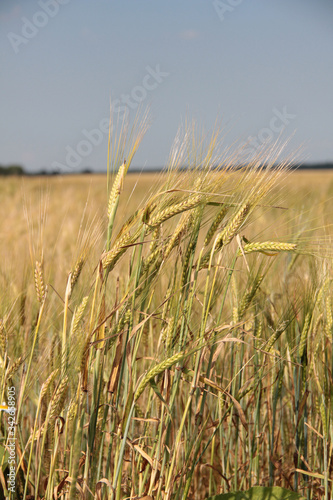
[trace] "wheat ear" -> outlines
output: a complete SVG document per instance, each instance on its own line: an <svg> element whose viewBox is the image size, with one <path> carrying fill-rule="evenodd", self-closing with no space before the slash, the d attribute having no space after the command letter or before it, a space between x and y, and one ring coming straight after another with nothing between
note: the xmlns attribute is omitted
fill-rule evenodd
<svg viewBox="0 0 333 500"><path fill-rule="evenodd" d="M301 359L306 348L309 330L310 330L311 318L312 318L311 313L307 313L305 318L303 327L300 338L299 349L299 355Z"/></svg>
<svg viewBox="0 0 333 500"><path fill-rule="evenodd" d="M74 287L77 282L83 268L84 262L84 258L82 257L80 257L77 261L71 273L71 294L72 292Z"/></svg>
<svg viewBox="0 0 333 500"><path fill-rule="evenodd" d="M148 384L151 379L163 372L169 368L173 365L181 360L185 357L185 352L180 352L167 359L159 363L147 372L145 376L142 379L136 391L135 396L135 402L136 402Z"/></svg>
<svg viewBox="0 0 333 500"><path fill-rule="evenodd" d="M5 380L8 380L11 376L15 375L14 374L19 368L23 362L24 360L22 356L20 356L11 366L7 368L6 374L5 376Z"/></svg>
<svg viewBox="0 0 333 500"><path fill-rule="evenodd" d="M35 278L35 285L37 296L38 302L42 303L45 297L46 292L45 291L45 287L44 283L43 274L42 263L36 260L34 276Z"/></svg>
<svg viewBox="0 0 333 500"><path fill-rule="evenodd" d="M119 238L119 240L115 242L115 244L111 250L104 254L102 258L102 264L104 269L111 271L114 267L117 262L120 258L126 251L129 245L133 244L138 237L141 230L137 230L132 236L130 233L126 233Z"/></svg>
<svg viewBox="0 0 333 500"><path fill-rule="evenodd" d="M288 243L269 241L264 242L260 242L248 243L243 246L243 250L245 254L256 252L269 253L271 252L275 253L287 251L288 252L294 251L298 248L296 243ZM242 254L241 250L239 250L238 255Z"/></svg>
<svg viewBox="0 0 333 500"><path fill-rule="evenodd" d="M164 259L167 259L171 252L174 247L176 246L182 235L182 233L186 232L187 227L189 227L191 223L192 218L192 214L185 213L182 217L169 240L165 248L163 255Z"/></svg>
<svg viewBox="0 0 333 500"><path fill-rule="evenodd" d="M178 214L189 210L199 205L202 201L203 197L197 194L191 196L185 200L176 204L170 206L158 213L153 217L149 221L149 226L155 227L161 224L170 218Z"/></svg>
<svg viewBox="0 0 333 500"><path fill-rule="evenodd" d="M7 344L7 340L5 328L4 322L1 318L0 321L0 350L4 356L5 353Z"/></svg>
<svg viewBox="0 0 333 500"><path fill-rule="evenodd" d="M59 371L59 369L57 368L50 374L46 381L42 384L41 389L40 395L40 399L41 401L46 394L52 382L53 382L57 375Z"/></svg>
<svg viewBox="0 0 333 500"><path fill-rule="evenodd" d="M250 210L250 203L245 203L240 209L226 226L222 232L220 233L216 239L216 250L218 250L222 247L230 243L244 222Z"/></svg>
<svg viewBox="0 0 333 500"><path fill-rule="evenodd" d="M223 219L227 212L229 208L227 205L223 205L215 217L208 231L207 232L204 243L204 246L208 246L212 239L219 225Z"/></svg>
<svg viewBox="0 0 333 500"><path fill-rule="evenodd" d="M109 218L118 200L118 199L123 187L124 178L126 173L126 162L124 162L119 168L118 172L116 176L110 193L108 205L108 211L107 213Z"/></svg>
<svg viewBox="0 0 333 500"><path fill-rule="evenodd" d="M88 301L88 296L87 296L83 298L81 303L79 307L75 310L72 321L71 329L71 333L72 335L77 331L79 324L81 320Z"/></svg>
<svg viewBox="0 0 333 500"><path fill-rule="evenodd" d="M66 374L65 376L59 385L54 396L51 401L50 418L51 419L55 417L61 412L63 408L64 402L68 388L68 377Z"/></svg>
<svg viewBox="0 0 333 500"><path fill-rule="evenodd" d="M245 312L248 308L261 284L264 277L263 275L259 275L254 281L252 286L251 289L246 292L245 293L242 298L237 312L237 317L236 321L240 321L242 318Z"/></svg>

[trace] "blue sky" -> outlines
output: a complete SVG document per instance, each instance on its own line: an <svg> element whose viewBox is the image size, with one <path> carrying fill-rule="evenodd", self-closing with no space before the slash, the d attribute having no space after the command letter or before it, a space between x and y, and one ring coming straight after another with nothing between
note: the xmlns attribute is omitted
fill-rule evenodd
<svg viewBox="0 0 333 500"><path fill-rule="evenodd" d="M150 108L151 126L133 162L135 166L151 167L164 165L179 126L187 119L193 119L209 132L218 120L224 131L226 147L234 143L249 141L253 150L265 142L275 141L279 136L292 137L286 154L302 148L302 157L310 162L333 161L333 98L333 2L326 0L108 0L23 0L0 0L0 51L2 74L0 81L1 110L0 133L0 164L20 163L31 172L43 168L69 172L88 167L100 171L106 169L107 153L107 136L104 125L109 116L110 97L115 106L113 115L125 113L132 119L139 106Z"/></svg>

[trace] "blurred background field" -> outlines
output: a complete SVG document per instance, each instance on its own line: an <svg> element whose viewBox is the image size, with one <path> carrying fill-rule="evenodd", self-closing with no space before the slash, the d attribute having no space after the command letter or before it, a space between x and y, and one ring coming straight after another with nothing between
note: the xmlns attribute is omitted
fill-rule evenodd
<svg viewBox="0 0 333 500"><path fill-rule="evenodd" d="M107 217L105 209L107 204L106 175L93 175L22 177L0 178L0 190L1 202L0 209L1 225L0 244L1 276L12 286L18 286L17 280L23 280L26 271L32 272L34 259L30 252L32 241L36 252L44 251L46 273L52 273L56 284L63 284L77 254L80 230L87 231L90 223L97 229L96 238L92 249L94 257L93 262L100 256L104 244L103 231L105 236ZM330 223L331 212L330 207L333 194L333 170L305 171L300 170L288 173L275 190L278 194L277 204L290 209L287 215L282 210L268 211L265 219L260 218L258 231L273 226L278 227L280 233L283 227L283 221L293 219L290 214L293 210L305 212L309 224L316 227ZM165 178L165 173L129 173L126 178L119 208L119 226L137 208L143 204L157 187L162 185ZM10 279L14 273L16 280ZM313 217L315 224L310 223ZM285 226L283 231L289 231Z"/></svg>

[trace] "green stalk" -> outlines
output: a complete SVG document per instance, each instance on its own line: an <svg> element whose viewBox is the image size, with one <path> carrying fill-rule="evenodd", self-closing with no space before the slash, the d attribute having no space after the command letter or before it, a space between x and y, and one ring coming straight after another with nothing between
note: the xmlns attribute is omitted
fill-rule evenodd
<svg viewBox="0 0 333 500"><path fill-rule="evenodd" d="M158 438L157 449L155 459L156 463L158 463L160 459L162 447L162 433L165 410L163 403L161 406L161 411L160 422L159 427L160 431L158 434ZM153 489L157 473L157 467L156 467L153 472L151 476L150 485L148 493L148 495L152 496L152 489Z"/></svg>
<svg viewBox="0 0 333 500"><path fill-rule="evenodd" d="M173 449L173 454L171 464L169 470L169 474L166 483L165 492L166 490L166 495L171 494L171 492L169 492L170 485L172 477L176 459L178 456L178 449L180 442L183 429L187 416L187 414L189 410L194 389L193 385L192 387L192 391L190 393L186 406L184 410L182 419L179 426L176 438Z"/></svg>
<svg viewBox="0 0 333 500"><path fill-rule="evenodd" d="M73 468L70 469L72 481L69 493L69 500L73 500L77 498L76 482L78 477L79 467L80 454L82 442L82 437L84 424L85 414L83 410L79 422L79 426L75 433L74 449L73 454L73 460L72 464ZM81 408L81 404L79 403L77 416L79 416Z"/></svg>
<svg viewBox="0 0 333 500"><path fill-rule="evenodd" d="M117 460L117 464L116 471L114 476L113 489L111 495L111 500L115 499L114 498L115 492L119 491L119 481L120 473L123 463L123 458L125 450L126 442L129 430L131 423L132 416L135 408L135 402L134 399L127 418L126 425L122 439L118 457Z"/></svg>
<svg viewBox="0 0 333 500"><path fill-rule="evenodd" d="M46 493L45 494L45 499L48 500L53 500L53 491L54 477L55 467L60 438L58 425L55 425L55 449L54 447L51 463L49 476Z"/></svg>
<svg viewBox="0 0 333 500"><path fill-rule="evenodd" d="M108 223L107 234L106 251L108 251L110 250L111 240L113 229L115 218L119 203L119 196L118 196L112 210L110 214Z"/></svg>
<svg viewBox="0 0 333 500"><path fill-rule="evenodd" d="M18 404L18 408L16 418L16 420L18 423L21 410L22 402L23 400L27 382L29 376L32 362L34 351L38 336L39 329L40 327L41 319L44 309L46 298L46 293L43 301L44 302L42 302L39 310L37 324L36 324L33 342L29 358L27 370L24 379L22 390L20 391L20 395Z"/></svg>
<svg viewBox="0 0 333 500"><path fill-rule="evenodd" d="M27 490L29 482L29 477L31 466L34 443L36 433L37 425L38 418L41 405L41 396L38 401L38 404L35 418L31 444L30 451L27 468L26 475L26 479L23 497L23 500L27 499L26 498ZM20 464L19 463L18 470L20 466ZM37 493L39 492L34 492Z"/></svg>

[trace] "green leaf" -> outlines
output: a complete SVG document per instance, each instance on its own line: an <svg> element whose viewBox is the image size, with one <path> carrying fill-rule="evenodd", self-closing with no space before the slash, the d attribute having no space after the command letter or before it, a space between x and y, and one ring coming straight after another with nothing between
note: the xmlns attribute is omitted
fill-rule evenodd
<svg viewBox="0 0 333 500"><path fill-rule="evenodd" d="M255 486L246 491L239 491L231 493L217 495L209 498L206 500L301 500L301 495L295 492L279 487L265 487Z"/></svg>

